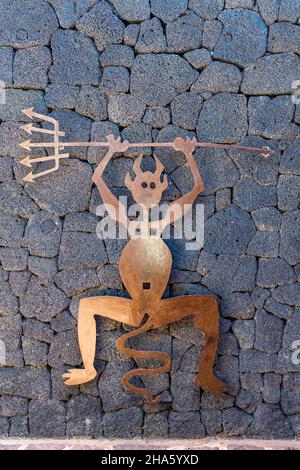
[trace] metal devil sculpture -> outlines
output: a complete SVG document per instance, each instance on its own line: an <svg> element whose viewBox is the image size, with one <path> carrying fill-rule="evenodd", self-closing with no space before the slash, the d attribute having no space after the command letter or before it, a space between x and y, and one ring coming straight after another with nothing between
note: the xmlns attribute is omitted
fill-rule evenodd
<svg viewBox="0 0 300 470"><path fill-rule="evenodd" d="M64 148L89 146L98 147L107 147L108 151L97 167L92 178L97 187L110 216L127 228L132 225L128 219L123 205L113 194L104 181L103 174L114 154L124 152L131 147L168 147L184 153L194 181L193 187L191 191L169 204L167 214L162 220L149 222L149 211L160 202L163 192L168 186L167 175L162 176L164 167L155 154L156 169L154 173L141 170L142 155L138 156L133 165L135 177L132 181L128 172L125 178L125 184L143 212L143 220L147 221L147 234L140 237L133 231L129 230L129 240L121 254L119 265L120 276L125 287L130 295L130 299L111 296L103 296L84 298L80 300L78 316L78 338L84 369L71 369L63 375L66 385L84 384L95 378L97 374L94 364L96 344L96 323L95 316L103 316L137 328L121 336L116 342L116 346L119 351L132 358L157 359L162 362L161 368L140 368L128 372L123 376L122 383L124 388L138 394L143 394L150 409L154 409L159 402L161 396L153 397L150 389L137 387L129 382L132 377L159 374L170 371L171 359L165 352L134 350L126 346L127 340L148 330L164 326L193 315L196 328L204 334L205 339L204 348L199 361L199 371L194 382L203 389L223 398L227 387L213 372L219 333L219 311L217 299L214 295L186 295L177 297L162 299L171 272L172 256L161 236L167 225L174 222L183 216L188 207L205 188L193 155L197 147L219 148L268 155L274 153L269 149L265 149L201 142L191 139L176 138L173 142L161 143L131 143L117 139L111 135L107 136L107 142L63 142L58 139L65 134L59 130L59 123L54 119L34 112L32 108L23 111L30 119L37 118L53 125L53 130L39 128L29 124L22 127L27 133L38 132L53 135L53 142L32 143L29 139L20 146L29 151L33 148L54 148L54 155L40 158L25 158L20 162L27 166L44 161L54 161L54 167L35 174L30 172L23 181L31 182L58 169L60 159L69 157L68 153L60 153Z"/></svg>

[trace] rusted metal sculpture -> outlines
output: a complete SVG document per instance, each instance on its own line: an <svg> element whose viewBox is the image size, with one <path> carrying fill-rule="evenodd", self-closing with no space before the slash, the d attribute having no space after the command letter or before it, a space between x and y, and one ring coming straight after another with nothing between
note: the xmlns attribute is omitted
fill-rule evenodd
<svg viewBox="0 0 300 470"><path fill-rule="evenodd" d="M162 366L155 369L136 369L128 372L123 376L122 383L124 388L138 394L144 395L149 408L154 409L161 397L153 398L151 389L135 387L130 381L131 377L158 374L170 371L171 359L165 352L133 350L125 345L128 339L154 328L165 326L189 316L193 316L195 327L205 335L204 348L199 361L199 370L195 382L203 389L223 398L227 386L214 375L213 368L216 355L219 332L219 311L217 297L210 295L188 295L171 298L162 299L171 272L172 256L161 236L166 226L182 217L187 208L205 188L193 154L196 147L206 147L231 149L268 155L274 153L269 149L260 149L248 147L198 142L194 139L176 138L173 142L163 143L131 143L117 139L111 135L107 136L107 142L60 142L59 137L64 135L59 129L58 123L54 120L35 113L30 109L24 111L27 116L42 119L55 125L53 131L47 131L54 136L54 142L34 143L28 141L20 145L29 151L32 147L53 147L55 151L54 156L35 159L26 158L22 162L28 166L35 162L54 160L54 167L37 174L30 173L24 180L32 182L37 178L58 169L60 158L67 158L68 154L58 153L65 147L85 146L108 147L108 151L97 167L92 178L97 187L110 216L127 228L132 227L129 231L129 240L122 252L119 265L120 275L123 283L130 295L130 299L111 296L101 296L81 299L79 304L78 321L78 338L84 369L71 369L63 375L66 385L76 385L88 382L95 378L97 374L94 364L96 344L96 323L95 316L103 316L138 328L123 335L117 340L116 345L119 351L132 358L157 359L162 361ZM193 189L169 205L167 213L163 219L149 222L149 211L160 202L163 192L168 186L167 176L162 177L164 167L155 154L156 169L154 173L141 170L142 155L138 156L133 165L135 177L132 181L128 172L125 178L125 184L142 210L147 232L145 237L145 225L143 229L143 238L136 233L142 222L130 223L121 202L114 196L103 179L103 173L115 153L124 152L131 147L147 147L170 147L184 153L194 181ZM23 128L28 132L46 131L26 124Z"/></svg>

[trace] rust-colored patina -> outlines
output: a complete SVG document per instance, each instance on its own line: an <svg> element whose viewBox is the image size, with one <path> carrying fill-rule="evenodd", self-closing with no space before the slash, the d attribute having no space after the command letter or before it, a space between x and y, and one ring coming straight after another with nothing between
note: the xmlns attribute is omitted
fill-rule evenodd
<svg viewBox="0 0 300 470"><path fill-rule="evenodd" d="M269 154L273 153L270 149L266 149L198 142L194 139L176 138L173 142L163 143L131 143L117 139L109 135L106 142L59 142L60 131L56 124L53 132L54 142L32 144L28 141L20 146L29 149L33 147L54 147L56 153L52 158L55 162L55 168L41 173L25 177L25 181L32 181L38 177L55 170L59 164L59 158L66 158L67 154L60 154L59 151L68 146L89 146L108 147L108 151L97 167L92 178L98 189L109 215L126 228L130 239L124 248L120 258L119 268L122 281L130 295L130 299L111 296L103 296L80 299L78 318L78 338L84 369L70 369L64 376L66 385L78 385L91 381L97 374L94 364L96 345L96 316L103 316L138 328L123 335L116 342L117 349L129 357L139 359L159 359L163 364L158 368L140 368L127 372L122 379L123 388L144 396L150 409L154 409L160 400L160 396L153 397L150 389L137 387L130 382L131 377L158 374L170 371L171 359L165 352L133 350L125 345L130 338L152 329L161 327L193 315L196 328L204 334L205 340L204 348L199 361L199 371L194 382L204 389L222 398L227 387L213 372L219 333L219 311L217 297L210 295L188 295L171 298L162 299L171 272L172 256L161 236L165 228L170 224L183 217L197 197L205 188L193 155L196 147L207 147L232 149L254 153ZM184 153L193 178L193 189L169 205L163 220L149 221L149 211L161 201L162 193L168 186L167 175L162 176L164 167L155 154L156 172L142 171L141 164L143 156L139 155L133 164L134 180L127 172L125 184L143 213L138 222L129 220L123 205L113 194L104 181L103 174L114 154L124 152L130 147L171 147ZM33 117L35 113L31 110L26 110L26 114ZM22 162L28 165L30 158Z"/></svg>

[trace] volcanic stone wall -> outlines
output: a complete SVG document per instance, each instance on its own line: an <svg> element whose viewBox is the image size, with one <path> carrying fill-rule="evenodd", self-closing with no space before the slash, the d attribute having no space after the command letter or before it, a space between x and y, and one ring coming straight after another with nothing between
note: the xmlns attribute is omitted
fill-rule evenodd
<svg viewBox="0 0 300 470"><path fill-rule="evenodd" d="M300 0L48 0L0 0L0 76L1 82L0 127L0 329L1 349L6 348L6 364L0 368L0 437L50 437L133 438L146 437L197 438L216 435L287 439L300 436L300 355L292 354L300 335L300 218L299 203L300 181L300 106L292 99L293 83L300 79ZM102 149L70 148L71 159L62 160L58 172L25 184L21 179L31 170L18 162L29 154L18 145L30 137L19 127L30 121L20 110L31 107L58 120L67 140L100 140L110 133L132 141L170 141L179 136L264 147L268 146L277 153L269 158L250 154L202 149L196 157L206 188L197 201L205 206L205 244L199 252L185 250L185 240L167 241L175 258L167 295L212 293L219 297L222 317L216 371L231 387L224 402L193 385L204 340L189 319L136 338L131 347L168 352L173 360L171 373L144 379L144 383L163 398L158 412L147 413L140 397L122 390L121 378L125 372L141 364L118 353L114 343L128 328L120 323L99 318L96 356L97 378L84 386L66 387L61 376L68 368L82 365L77 341L76 320L79 298L105 294L125 296L118 272L118 259L125 242L97 239L95 232L99 218L94 214L101 199L91 180L93 170L104 154ZM157 151L171 182L164 198L170 202L191 188L191 176L181 153ZM133 162L131 149L111 162L105 179L117 195L127 195L123 179ZM42 140L48 136L34 134L29 138ZM47 155L38 149L31 156Z"/></svg>

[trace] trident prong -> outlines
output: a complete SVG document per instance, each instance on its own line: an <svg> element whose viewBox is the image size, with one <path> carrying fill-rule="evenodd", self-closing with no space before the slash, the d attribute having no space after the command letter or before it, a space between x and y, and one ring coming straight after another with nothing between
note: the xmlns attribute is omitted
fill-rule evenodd
<svg viewBox="0 0 300 470"><path fill-rule="evenodd" d="M53 167L35 174L31 172L23 178L23 181L28 182L32 182L39 177L56 171L59 167L59 160L62 158L68 158L70 154L66 153L61 154L59 149L63 148L61 143L59 141L59 137L65 136L65 132L59 131L59 123L55 119L45 115L34 112L32 107L27 109L22 109L23 113L31 119L36 118L48 122L53 125L53 129L47 129L36 127L31 123L21 126L24 131L31 135L33 132L47 134L53 136L54 151L54 155L44 157L30 158L29 156L21 160L20 163L28 167L32 167L32 164L47 161L54 161L55 163ZM30 140L20 143L20 147L30 151L33 145ZM46 147L46 145L38 145L42 147Z"/></svg>
<svg viewBox="0 0 300 470"><path fill-rule="evenodd" d="M70 154L66 153L61 154L60 151L67 147L99 147L118 148L115 144L118 139L114 139L107 136L107 142L90 141L86 142L60 142L59 137L66 134L59 130L59 123L53 118L34 112L32 108L22 110L31 120L35 117L41 120L49 122L53 125L53 130L43 129L36 127L31 123L22 126L23 130L30 134L34 132L53 135L53 142L32 142L28 140L20 144L20 147L30 152L32 148L54 148L54 156L40 157L32 159L29 156L20 161L23 165L31 167L33 163L54 160L55 164L53 168L34 174L31 172L22 180L31 182L39 177L55 171L59 168L59 160L62 158L68 158ZM146 147L159 148L172 148L176 150L187 150L192 151L196 148L210 148L232 150L267 156L273 155L275 152L269 148L259 148L236 145L207 142L197 142L196 139L186 139L178 138L171 142L127 143L126 148L142 148ZM120 141L120 150L125 143Z"/></svg>

